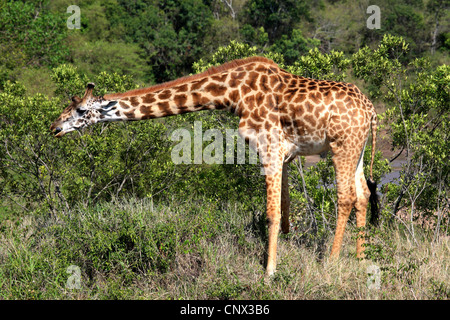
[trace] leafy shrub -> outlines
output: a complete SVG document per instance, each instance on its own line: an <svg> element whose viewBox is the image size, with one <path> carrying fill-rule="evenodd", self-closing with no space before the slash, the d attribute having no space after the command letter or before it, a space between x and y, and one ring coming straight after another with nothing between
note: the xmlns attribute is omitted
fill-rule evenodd
<svg viewBox="0 0 450 320"><path fill-rule="evenodd" d="M37 66L55 66L62 62L66 57L68 53L63 41L67 34L67 28L62 14L56 14L43 10L43 12L37 12L34 4L29 2L15 1L9 1L2 4L0 12L0 30L2 30L2 36L0 39L0 48L2 48L2 55L0 58L0 65L5 64L8 68L12 69L18 66L32 65Z"/></svg>
<svg viewBox="0 0 450 320"><path fill-rule="evenodd" d="M18 204L29 209L43 205L53 212L68 208L78 201L96 201L118 195L126 190L144 196L152 192L151 185L160 186L167 178L167 173L162 170L148 170L149 164L162 158L170 165L168 147L170 143L164 134L165 126L159 122L140 122L132 125L118 124L91 127L81 135L75 133L65 139L55 139L49 132L49 125L67 104L68 97L82 91L87 81L86 77L77 73L74 67L62 65L54 70L53 79L58 84L56 90L57 98L49 99L41 94L26 96L22 85L6 82L4 91L0 93L0 113L1 117L0 134L3 142L0 153L1 157L2 192ZM99 88L98 92L127 90L135 87L130 77L101 73L95 80Z"/></svg>

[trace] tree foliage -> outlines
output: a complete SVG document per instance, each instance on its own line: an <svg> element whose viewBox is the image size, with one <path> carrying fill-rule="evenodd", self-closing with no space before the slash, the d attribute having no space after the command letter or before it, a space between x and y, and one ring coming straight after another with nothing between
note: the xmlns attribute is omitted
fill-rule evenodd
<svg viewBox="0 0 450 320"><path fill-rule="evenodd" d="M447 203L449 171L448 160L450 156L449 152L448 125L450 118L450 69L448 65L442 65L435 68L431 66L430 61L424 58L407 59L408 44L399 36L385 36L377 50L373 51L363 48L354 57L354 66L355 74L374 84L374 93L386 102L387 109L383 116L383 120L390 125L387 128L392 139L392 147L406 152L406 162L401 171L398 185L392 186L390 195L393 202L391 213L394 217L403 207L409 207L409 214L411 223L418 217L414 215L418 207L427 214L433 215L437 212L438 217L442 217L444 212L448 213ZM414 238L414 230L412 224L409 230Z"/></svg>
<svg viewBox="0 0 450 320"><path fill-rule="evenodd" d="M237 118L220 112L189 114L160 120L100 125L88 129L82 134L75 133L62 140L56 140L48 133L48 127L73 95L80 95L88 82L96 82L96 94L123 91L196 73L231 60L257 55L267 56L289 72L305 77L354 82L369 96L379 110L380 126L388 138L394 154L405 154L406 164L400 171L398 180L383 187L384 220L400 220L399 214L406 211L411 220L404 225L414 238L413 223L419 215L427 215L435 220L435 234L448 229L448 167L449 79L448 54L449 50L448 1L400 1L393 5L381 0L382 18L380 31L367 29L365 5L355 1L325 1L317 2L244 0L240 1L162 0L137 1L107 0L82 0L77 2L81 9L81 30L67 30L67 0L53 1L9 1L2 3L0 14L0 171L2 204L26 211L40 210L53 213L65 210L80 202L87 204L126 196L158 198L167 195L182 197L188 192L210 200L241 201L250 207L264 199L263 180L256 165L175 165L169 157L173 142L168 138L172 129L183 127L192 131L195 120L201 120L204 128L237 128ZM302 158L291 166L293 208L307 216L305 223L312 231L326 233L333 227L336 204L333 171L328 157L306 171L301 169ZM376 152L375 179L380 182L383 176L391 170L390 162ZM364 156L367 161L371 149L369 145Z"/></svg>
<svg viewBox="0 0 450 320"><path fill-rule="evenodd" d="M53 13L42 9L29 2L12 1L6 3L0 11L0 27L1 33L0 42L0 46L2 53L0 59L0 64L12 69L18 62L20 66L40 66L42 65L55 66L66 58L67 50L63 45L63 41L67 35L67 29L62 15Z"/></svg>

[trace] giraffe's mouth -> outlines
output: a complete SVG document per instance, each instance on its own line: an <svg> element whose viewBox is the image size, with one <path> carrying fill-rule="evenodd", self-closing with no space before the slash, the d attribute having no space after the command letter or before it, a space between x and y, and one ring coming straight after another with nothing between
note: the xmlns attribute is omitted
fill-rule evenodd
<svg viewBox="0 0 450 320"><path fill-rule="evenodd" d="M59 138L63 136L63 134L64 136L66 132L59 127L56 127L53 131L53 132L55 136L55 137Z"/></svg>
<svg viewBox="0 0 450 320"><path fill-rule="evenodd" d="M65 131L61 130L58 132L55 131L55 137L59 138L63 136L64 134L65 136Z"/></svg>

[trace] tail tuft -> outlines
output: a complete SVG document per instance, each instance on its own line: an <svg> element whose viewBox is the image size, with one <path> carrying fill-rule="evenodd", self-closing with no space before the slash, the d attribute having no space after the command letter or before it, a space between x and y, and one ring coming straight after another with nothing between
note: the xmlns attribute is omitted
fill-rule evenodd
<svg viewBox="0 0 450 320"><path fill-rule="evenodd" d="M376 140L377 126L377 115L374 109L372 116L371 122L372 132L372 148L371 152L370 173L370 178L366 180L370 193L369 201L371 208L371 214L370 223L376 226L378 225L379 213L379 201L377 191L377 185L373 178L373 166L375 155Z"/></svg>
<svg viewBox="0 0 450 320"><path fill-rule="evenodd" d="M367 178L367 183L370 193L369 201L371 209L371 213L370 222L371 224L376 226L378 225L379 215L379 201L377 191L377 185L375 181L370 178L368 180Z"/></svg>

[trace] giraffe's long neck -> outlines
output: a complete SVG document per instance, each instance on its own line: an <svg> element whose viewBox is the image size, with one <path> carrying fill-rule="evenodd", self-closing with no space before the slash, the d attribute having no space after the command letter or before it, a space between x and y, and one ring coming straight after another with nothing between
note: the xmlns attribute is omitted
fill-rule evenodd
<svg viewBox="0 0 450 320"><path fill-rule="evenodd" d="M114 101L118 101L115 105L103 111L99 121L141 120L164 117L195 111L217 109L223 109L238 113L243 110L236 110L240 100L242 91L241 84L245 82L245 78L249 75L244 71L239 71L231 70L186 82L173 85L159 90L148 92L143 89L130 91L122 94L115 94L105 95L102 99Z"/></svg>

